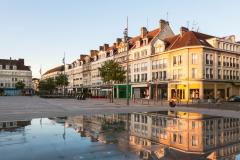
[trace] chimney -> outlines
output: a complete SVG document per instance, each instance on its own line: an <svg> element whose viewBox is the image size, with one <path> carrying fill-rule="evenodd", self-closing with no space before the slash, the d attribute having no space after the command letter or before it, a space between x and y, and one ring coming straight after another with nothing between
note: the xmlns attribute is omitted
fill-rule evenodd
<svg viewBox="0 0 240 160"><path fill-rule="evenodd" d="M161 31L162 30L164 29L166 25L169 25L169 22L162 19L159 21L159 26Z"/></svg>
<svg viewBox="0 0 240 160"><path fill-rule="evenodd" d="M22 64L24 64L24 59L19 59L18 61Z"/></svg>
<svg viewBox="0 0 240 160"><path fill-rule="evenodd" d="M146 27L141 27L141 38L142 38L146 35L147 35L148 32Z"/></svg>
<svg viewBox="0 0 240 160"><path fill-rule="evenodd" d="M94 56L97 52L97 50L90 50L91 57Z"/></svg>
<svg viewBox="0 0 240 160"><path fill-rule="evenodd" d="M99 46L99 51L103 51L103 46Z"/></svg>
<svg viewBox="0 0 240 160"><path fill-rule="evenodd" d="M105 51L109 48L109 44L104 44L104 51Z"/></svg>
<svg viewBox="0 0 240 160"><path fill-rule="evenodd" d="M122 40L121 38L117 38L116 41L117 45L118 44L123 41Z"/></svg>
<svg viewBox="0 0 240 160"><path fill-rule="evenodd" d="M180 27L180 35L183 36L187 31L188 33L189 29L185 27Z"/></svg>

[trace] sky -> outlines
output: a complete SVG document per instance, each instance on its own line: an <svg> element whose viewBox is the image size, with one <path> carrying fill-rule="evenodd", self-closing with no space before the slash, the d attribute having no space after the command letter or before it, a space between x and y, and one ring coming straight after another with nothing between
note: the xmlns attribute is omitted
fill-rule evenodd
<svg viewBox="0 0 240 160"><path fill-rule="evenodd" d="M13 59L24 58L26 65L30 65L33 73L33 77L40 77L39 71L42 67L42 73L52 68L62 64L62 59L65 51L67 64L79 58L80 54L88 54L90 49L98 49L100 45L107 43L111 44L115 42L116 38L123 37L123 31L126 26L126 16L129 20L129 35L134 36L139 35L141 27L145 26L150 30L158 27L160 18L168 20L175 34L179 34L179 28L182 26L187 26L191 29L201 32L221 37L234 34L239 41L240 39L240 12L239 8L240 4L239 0L172 0L111 0L19 0L0 0L0 59Z"/></svg>

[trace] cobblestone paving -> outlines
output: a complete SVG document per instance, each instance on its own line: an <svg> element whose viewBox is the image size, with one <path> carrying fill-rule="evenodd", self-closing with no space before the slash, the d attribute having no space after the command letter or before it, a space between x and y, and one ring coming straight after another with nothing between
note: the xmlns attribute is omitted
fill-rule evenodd
<svg viewBox="0 0 240 160"><path fill-rule="evenodd" d="M35 118L46 117L67 116L71 116L83 114L104 114L121 113L144 112L161 111L170 109L166 102L160 102L156 103L152 101L148 105L145 101L143 105L139 100L136 104L131 102L130 106L126 106L126 100L115 100L114 103L109 103L109 100L103 99L88 99L83 101L79 100L71 99L43 99L35 96L33 97L17 97L0 97L0 121L11 120L22 120ZM172 110L195 112L205 114L209 114L211 115L222 116L240 118L240 103L226 103L222 104L181 104Z"/></svg>

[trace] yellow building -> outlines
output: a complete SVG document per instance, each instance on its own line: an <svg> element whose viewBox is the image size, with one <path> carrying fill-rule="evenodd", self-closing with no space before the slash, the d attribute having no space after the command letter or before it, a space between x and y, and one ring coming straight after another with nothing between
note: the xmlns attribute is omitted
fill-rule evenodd
<svg viewBox="0 0 240 160"><path fill-rule="evenodd" d="M172 37L157 41L155 45L155 51L152 57L152 73L153 77L152 81L161 84L168 83L168 99L177 98L183 101L188 101L194 98L206 99L221 98L226 98L231 96L240 94L239 82L239 65L240 43L237 43L234 36L220 38L193 31L189 31L187 28L181 27L180 30L180 34ZM163 62L159 62L162 58L167 60L167 69L165 69L167 75L163 80L162 72L159 71L163 69Z"/></svg>

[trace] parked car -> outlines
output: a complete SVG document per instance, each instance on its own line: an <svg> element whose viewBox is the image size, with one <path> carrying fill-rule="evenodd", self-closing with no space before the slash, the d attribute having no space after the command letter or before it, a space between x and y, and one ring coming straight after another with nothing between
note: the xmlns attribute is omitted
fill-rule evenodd
<svg viewBox="0 0 240 160"><path fill-rule="evenodd" d="M240 102L240 96L232 96L227 100L230 102Z"/></svg>

